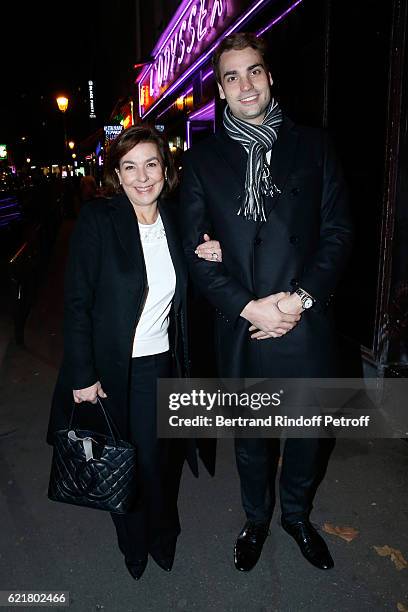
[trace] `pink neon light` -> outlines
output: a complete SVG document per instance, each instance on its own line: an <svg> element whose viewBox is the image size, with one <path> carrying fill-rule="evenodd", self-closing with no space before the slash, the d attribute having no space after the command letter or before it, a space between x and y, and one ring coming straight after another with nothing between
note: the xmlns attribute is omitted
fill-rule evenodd
<svg viewBox="0 0 408 612"><path fill-rule="evenodd" d="M159 54L175 29L179 24L190 6L194 0L186 0L185 6L182 3L174 15L164 33L162 34L152 52L152 58ZM140 74L136 80L136 83L139 83L146 75L150 68L151 64L149 64L144 71Z"/></svg>
<svg viewBox="0 0 408 612"><path fill-rule="evenodd" d="M215 102L214 100L209 103L203 107L199 109L193 113L189 115L189 121L196 119L201 116L207 113L215 108Z"/></svg>
<svg viewBox="0 0 408 612"><path fill-rule="evenodd" d="M202 81L204 82L209 77L213 75L213 71L211 67L211 69L205 73L202 77Z"/></svg>
<svg viewBox="0 0 408 612"><path fill-rule="evenodd" d="M154 104L154 99L158 99L163 96L163 92L184 73L185 67L194 62L204 47L214 41L219 34L216 30L223 31L231 22L234 15L234 0L189 0L188 4L179 12L171 27L167 29L165 35L161 37L154 51L154 61L149 64L137 80L139 91L139 100L140 114L148 112L150 104ZM149 86L150 100L147 104L142 104L140 100L141 86ZM188 8L190 8L188 19L186 13Z"/></svg>
<svg viewBox="0 0 408 612"><path fill-rule="evenodd" d="M161 101L169 95L187 79L190 74L203 64L206 60L213 52L220 42L221 37L219 37L214 44L183 73L143 115L144 118L153 111ZM240 19L231 26L223 33L222 38L227 36L239 28L262 4L270 2L267 0L258 0L247 12L242 15Z"/></svg>
<svg viewBox="0 0 408 612"><path fill-rule="evenodd" d="M187 149L190 149L191 145L191 122L188 120L186 123L186 133Z"/></svg>
<svg viewBox="0 0 408 612"><path fill-rule="evenodd" d="M189 69L178 78L164 93L143 115L144 118L149 114L169 95L177 88L196 70L200 67L213 52L221 40L239 28L264 2L269 3L269 0L258 0L253 7L243 14L239 20L223 33L205 53L192 64ZM263 28L257 32L257 36L261 36L265 32L283 19L304 0L297 0L280 15ZM204 82L212 73L211 68L202 78ZM139 116L142 117L141 112L139 99ZM159 116L163 115L167 111L163 111ZM172 105L165 109L168 110ZM149 69L147 68L145 75Z"/></svg>
<svg viewBox="0 0 408 612"><path fill-rule="evenodd" d="M279 16L272 21L266 26L257 32L257 37L261 36L272 27L275 25L283 19L303 1L304 0L298 0Z"/></svg>
<svg viewBox="0 0 408 612"><path fill-rule="evenodd" d="M158 54L162 50L174 31L181 21L191 4L192 4L193 0L187 0L185 6L181 5L170 22L168 26L165 31L159 39L155 47L154 47L152 55L154 56Z"/></svg>

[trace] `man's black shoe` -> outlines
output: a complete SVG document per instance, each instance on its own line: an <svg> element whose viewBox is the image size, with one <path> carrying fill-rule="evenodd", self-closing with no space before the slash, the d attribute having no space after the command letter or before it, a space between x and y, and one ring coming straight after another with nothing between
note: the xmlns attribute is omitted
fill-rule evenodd
<svg viewBox="0 0 408 612"><path fill-rule="evenodd" d="M125 559L125 563L128 570L131 575L135 580L139 580L143 574L145 569L147 565L148 559L147 554L144 558L137 560L131 560Z"/></svg>
<svg viewBox="0 0 408 612"><path fill-rule="evenodd" d="M281 523L284 530L295 539L303 555L311 564L320 569L330 569L334 567L334 563L327 546L322 537L318 534L316 530L308 520L304 520L293 523L287 523L282 519Z"/></svg>
<svg viewBox="0 0 408 612"><path fill-rule="evenodd" d="M234 563L236 568L240 571L250 571L256 564L259 558L266 538L269 533L268 524L262 523L255 523L251 521L247 521L245 524L236 541L234 549Z"/></svg>

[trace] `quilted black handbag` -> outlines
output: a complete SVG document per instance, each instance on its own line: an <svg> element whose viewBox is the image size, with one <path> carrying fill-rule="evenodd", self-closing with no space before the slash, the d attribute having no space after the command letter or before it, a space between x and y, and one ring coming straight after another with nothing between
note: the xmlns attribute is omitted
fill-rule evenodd
<svg viewBox="0 0 408 612"><path fill-rule="evenodd" d="M136 501L138 491L136 453L136 448L129 443L119 439L118 431L101 401L97 398L98 403L103 413L110 435L106 435L87 430L73 429L74 404L68 428L55 433L54 445L48 495L51 500L98 509L120 514L126 513Z"/></svg>

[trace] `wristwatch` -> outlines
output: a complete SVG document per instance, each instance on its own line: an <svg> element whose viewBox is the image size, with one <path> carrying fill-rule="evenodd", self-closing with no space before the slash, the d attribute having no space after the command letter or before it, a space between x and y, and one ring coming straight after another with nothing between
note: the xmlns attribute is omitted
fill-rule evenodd
<svg viewBox="0 0 408 612"><path fill-rule="evenodd" d="M307 292L300 288L298 288L295 292L300 298L302 303L302 307L304 310L309 309L314 305L315 300Z"/></svg>

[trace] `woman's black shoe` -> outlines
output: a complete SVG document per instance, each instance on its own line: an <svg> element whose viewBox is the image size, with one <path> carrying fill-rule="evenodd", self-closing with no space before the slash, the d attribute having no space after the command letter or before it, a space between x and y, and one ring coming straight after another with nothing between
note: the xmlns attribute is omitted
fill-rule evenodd
<svg viewBox="0 0 408 612"><path fill-rule="evenodd" d="M165 545L154 547L152 546L149 551L151 556L160 568L167 572L170 572L173 566L174 560L177 541L177 537L173 539Z"/></svg>
<svg viewBox="0 0 408 612"><path fill-rule="evenodd" d="M131 575L135 580L139 580L143 574L148 562L148 557L146 556L145 558L137 560L132 560L132 561L125 559L125 563L128 570Z"/></svg>
<svg viewBox="0 0 408 612"><path fill-rule="evenodd" d="M167 572L170 572L172 568L174 560L174 556L173 558L167 558L158 553L154 552L150 552L151 555L154 560L160 568Z"/></svg>

